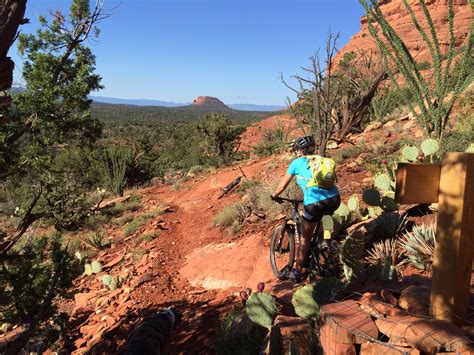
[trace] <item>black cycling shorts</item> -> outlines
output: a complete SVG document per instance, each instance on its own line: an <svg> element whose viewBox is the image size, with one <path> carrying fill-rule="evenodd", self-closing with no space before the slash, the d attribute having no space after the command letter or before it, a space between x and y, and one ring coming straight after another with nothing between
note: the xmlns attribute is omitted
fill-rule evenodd
<svg viewBox="0 0 474 355"><path fill-rule="evenodd" d="M320 201L316 203L311 204L303 206L303 213L302 218L309 222L315 223L322 219L323 215L331 215L337 210L340 205L341 200L339 195L334 197Z"/></svg>

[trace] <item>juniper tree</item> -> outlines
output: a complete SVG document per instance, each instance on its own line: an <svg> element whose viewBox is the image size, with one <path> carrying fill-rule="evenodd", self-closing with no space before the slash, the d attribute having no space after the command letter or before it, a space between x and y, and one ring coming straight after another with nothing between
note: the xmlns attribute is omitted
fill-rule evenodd
<svg viewBox="0 0 474 355"><path fill-rule="evenodd" d="M17 36L18 27L23 24L28 23L28 19L24 18L27 0L0 0L0 83L0 94L5 90L10 89L12 84L14 64L10 57L7 56L10 48ZM8 106L10 102L10 98L7 96L0 95L0 109ZM0 116L0 119L4 116Z"/></svg>
<svg viewBox="0 0 474 355"><path fill-rule="evenodd" d="M20 222L15 233L0 232L0 281L3 292L0 296L0 321L25 325L26 330L6 350L10 353L17 353L34 333L37 326L54 313L53 298L59 291L67 286L72 274L68 272L68 255L59 241L59 237L39 239L30 231L28 238L23 238L35 221L48 219L55 226L59 236L63 230L78 226L90 209L87 155L82 153L88 150L100 135L101 125L89 115L89 93L102 87L100 75L94 73L95 57L86 45L87 41L96 39L99 34L96 24L106 17L100 0L91 8L88 0L73 0L67 17L59 11L51 12L49 17L39 16L40 27L34 35L19 34L19 51L26 58L22 72L26 85L25 90L15 98L6 123L0 129L0 158L2 185L7 185L20 217ZM21 241L26 240L26 246Z"/></svg>
<svg viewBox="0 0 474 355"><path fill-rule="evenodd" d="M243 127L233 125L229 117L223 114L212 113L202 118L196 125L196 129L202 138L201 148L203 149L204 154L211 163L213 165L217 167L229 164L233 159L239 147L240 135L243 131Z"/></svg>
<svg viewBox="0 0 474 355"><path fill-rule="evenodd" d="M405 98L406 103L419 123L425 130L427 135L434 134L441 138L454 104L465 87L472 82L474 75L472 68L472 48L474 25L472 22L468 38L459 58L456 58L455 44L453 0L447 0L448 11L447 16L449 39L448 49L446 53L442 53L438 36L430 13L424 0L417 0L428 28L423 28L421 20L415 16L412 6L405 0L401 0L415 28L420 34L429 51L433 65L433 81L423 75L419 65L405 43L386 19L379 5L377 0L359 0L366 12L367 25L370 33L383 54L386 60L390 64L393 84L398 87L397 72L403 77L410 94L410 98ZM474 6L474 2L470 1L472 9Z"/></svg>

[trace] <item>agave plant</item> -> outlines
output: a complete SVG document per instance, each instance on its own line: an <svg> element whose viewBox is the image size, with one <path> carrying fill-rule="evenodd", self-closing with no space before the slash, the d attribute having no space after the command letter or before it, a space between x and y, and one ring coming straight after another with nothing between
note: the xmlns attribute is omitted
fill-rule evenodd
<svg viewBox="0 0 474 355"><path fill-rule="evenodd" d="M396 267L400 264L401 260L401 252L398 243L397 239L387 239L387 240L374 243L373 247L368 253L366 260L370 265L375 265L384 264L388 263Z"/></svg>
<svg viewBox="0 0 474 355"><path fill-rule="evenodd" d="M435 244L435 236L436 232L434 223L433 222L427 225L423 224L420 227L414 226L411 232L404 233L403 237L399 243L406 258L406 262L414 267L423 271L431 271L432 267Z"/></svg>
<svg viewBox="0 0 474 355"><path fill-rule="evenodd" d="M406 227L408 221L406 215L401 215L397 213L393 212L385 212L379 216L376 220L376 226L373 233L373 236L370 241L371 242L390 239L394 238L402 234Z"/></svg>

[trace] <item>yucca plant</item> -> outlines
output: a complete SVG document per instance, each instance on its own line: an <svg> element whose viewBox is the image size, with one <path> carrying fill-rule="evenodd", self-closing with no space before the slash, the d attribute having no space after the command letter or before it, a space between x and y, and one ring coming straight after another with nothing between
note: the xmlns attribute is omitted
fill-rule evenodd
<svg viewBox="0 0 474 355"><path fill-rule="evenodd" d="M405 257L407 263L420 270L428 272L432 270L433 257L435 246L435 236L436 232L434 223L433 222L427 225L423 223L420 227L414 226L411 232L404 233L404 235L399 244Z"/></svg>

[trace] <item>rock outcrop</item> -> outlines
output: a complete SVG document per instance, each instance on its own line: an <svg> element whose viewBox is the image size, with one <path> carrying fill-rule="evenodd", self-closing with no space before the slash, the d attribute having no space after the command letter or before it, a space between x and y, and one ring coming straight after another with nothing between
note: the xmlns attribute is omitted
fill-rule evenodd
<svg viewBox="0 0 474 355"><path fill-rule="evenodd" d="M218 99L214 97L204 96L199 96L193 101L192 105L197 106L216 107L222 108L226 108L227 107L223 102Z"/></svg>
<svg viewBox="0 0 474 355"><path fill-rule="evenodd" d="M382 0L378 2L381 4L380 8L387 20L406 44L408 48L418 63L431 62L431 57L428 49L420 34L416 29L412 22L409 14L401 0ZM454 0L454 26L455 44L457 48L464 45L468 36L473 18L473 13L468 0ZM448 10L447 0L426 0L440 43L442 54L447 51L449 44L449 33L447 16ZM365 15L361 19L361 31L353 36L348 43L338 54L337 58L341 58L347 52L375 49L376 45L369 32ZM418 0L408 0L417 18L424 29L428 28L425 18Z"/></svg>

